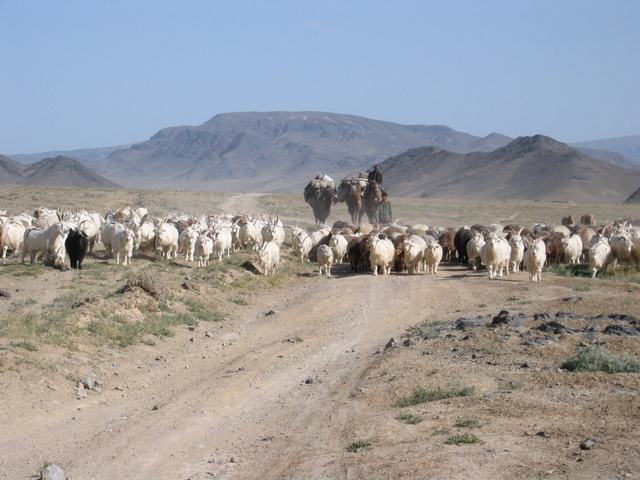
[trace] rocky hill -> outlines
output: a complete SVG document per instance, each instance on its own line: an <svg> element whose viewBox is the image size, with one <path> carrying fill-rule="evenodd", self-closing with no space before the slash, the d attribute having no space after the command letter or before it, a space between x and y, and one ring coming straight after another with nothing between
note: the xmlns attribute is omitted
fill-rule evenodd
<svg viewBox="0 0 640 480"><path fill-rule="evenodd" d="M403 125L355 116L320 112L259 112L220 114L200 126L182 126L163 129L149 140L115 152L94 166L97 172L125 186L154 188L254 192L279 192L298 193L319 171L338 178L353 171L369 169L372 165L412 148L431 145L458 152L490 151L509 142L509 138L496 133L483 138L456 131L446 126Z"/></svg>
<svg viewBox="0 0 640 480"><path fill-rule="evenodd" d="M385 185L391 196L509 200L510 199L556 201L593 202L623 202L640 184L640 172L623 168L597 160L562 143L541 135L530 137L520 137L507 145L489 153L477 152L466 154L455 153L435 147L425 147L411 150L382 162L381 167L385 174Z"/></svg>
<svg viewBox="0 0 640 480"><path fill-rule="evenodd" d="M0 156L0 183L5 184L52 186L90 188L104 187L109 188L120 188L119 185L99 175L76 160L62 156L47 158L33 164L25 165L14 161L6 157Z"/></svg>

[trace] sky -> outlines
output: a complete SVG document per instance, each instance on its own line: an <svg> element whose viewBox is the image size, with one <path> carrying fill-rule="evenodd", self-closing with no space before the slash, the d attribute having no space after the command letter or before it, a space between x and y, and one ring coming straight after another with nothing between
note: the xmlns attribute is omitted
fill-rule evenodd
<svg viewBox="0 0 640 480"><path fill-rule="evenodd" d="M318 111L347 114L408 125L445 125L455 130L482 137L494 132L513 137L541 134L568 143L640 134L640 0L384 0L100 0L0 0L0 155L116 146L146 140L164 127L202 124L217 114L233 112Z"/></svg>

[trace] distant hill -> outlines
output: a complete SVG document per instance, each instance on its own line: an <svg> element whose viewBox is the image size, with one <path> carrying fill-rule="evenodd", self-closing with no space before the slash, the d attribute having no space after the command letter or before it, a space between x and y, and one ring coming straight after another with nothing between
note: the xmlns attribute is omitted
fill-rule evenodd
<svg viewBox="0 0 640 480"><path fill-rule="evenodd" d="M35 163L45 158L49 158L63 156L78 160L82 163L89 162L93 162L104 159L117 150L125 149L131 147L134 143L112 147L104 147L69 150L51 151L39 153L21 154L16 154L10 155L12 159L24 164Z"/></svg>
<svg viewBox="0 0 640 480"><path fill-rule="evenodd" d="M624 202L626 204L640 204L640 186L636 191L629 196Z"/></svg>
<svg viewBox="0 0 640 480"><path fill-rule="evenodd" d="M199 126L170 127L160 131L149 140L115 152L92 166L98 173L125 186L134 187L251 192L277 192L298 193L319 172L326 173L337 179L353 171L370 169L374 164L412 148L428 145L434 145L458 152L491 151L511 140L507 137L494 133L482 139L444 126L403 125L355 116L320 112L273 112L263 113L249 112L220 114Z"/></svg>
<svg viewBox="0 0 640 480"><path fill-rule="evenodd" d="M599 161L564 144L541 135L530 137L520 137L507 145L489 153L477 152L466 154L455 153L435 147L426 147L410 150L400 155L390 158L381 164L381 169L385 172L384 183L390 196L510 200L514 199L550 201L597 202L623 202L640 184L640 172L627 169Z"/></svg>
<svg viewBox="0 0 640 480"><path fill-rule="evenodd" d="M96 188L100 187L111 188L120 188L119 185L99 175L76 160L62 156L44 159L36 163L25 165L14 161L6 157L0 156L0 183L5 184L78 187L83 188Z"/></svg>
<svg viewBox="0 0 640 480"><path fill-rule="evenodd" d="M635 163L640 166L640 134L631 136L619 137L574 143L570 144L573 148L582 149L594 149L605 150L618 153L626 157Z"/></svg>

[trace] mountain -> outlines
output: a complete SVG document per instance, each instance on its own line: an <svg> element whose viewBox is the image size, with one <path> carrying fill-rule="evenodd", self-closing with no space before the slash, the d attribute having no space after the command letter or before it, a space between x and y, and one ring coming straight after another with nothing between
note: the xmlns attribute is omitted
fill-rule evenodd
<svg viewBox="0 0 640 480"><path fill-rule="evenodd" d="M146 141L118 151L92 165L98 173L122 185L131 187L249 192L277 192L298 193L320 171L338 179L354 171L368 170L374 164L412 148L430 145L464 153L479 150L488 152L512 140L499 134L491 134L483 139L442 126L403 125L355 116L320 112L221 113L200 126L182 126L165 128Z"/></svg>
<svg viewBox="0 0 640 480"><path fill-rule="evenodd" d="M22 177L22 171L25 166L19 163L8 157L0 155L0 183L11 184L16 184Z"/></svg>
<svg viewBox="0 0 640 480"><path fill-rule="evenodd" d="M104 159L114 152L131 147L134 143L112 147L105 147L58 151L52 151L39 153L23 154L17 154L11 155L12 159L24 164L35 163L45 158L48 158L62 156L69 157L78 160L82 163L89 162L93 162Z"/></svg>
<svg viewBox="0 0 640 480"><path fill-rule="evenodd" d="M640 171L640 160L634 160L622 154L613 151L594 148L576 148L577 150L590 156L598 160L622 167Z"/></svg>
<svg viewBox="0 0 640 480"><path fill-rule="evenodd" d="M590 202L623 202L640 184L640 172L626 169L600 161L546 136L538 135L531 137L520 137L503 147L491 152L454 153L435 147L424 147L411 150L380 163L384 173L384 184L390 196L483 199L507 200L512 199L528 200Z"/></svg>
<svg viewBox="0 0 640 480"><path fill-rule="evenodd" d="M619 137L574 143L570 144L570 146L580 149L587 148L612 151L623 155L637 164L640 165L640 135L635 135L633 136Z"/></svg>
<svg viewBox="0 0 640 480"><path fill-rule="evenodd" d="M626 204L640 204L640 188L638 188L635 192L630 195L624 202Z"/></svg>
<svg viewBox="0 0 640 480"><path fill-rule="evenodd" d="M14 161L6 157L0 156L0 183L5 184L78 187L83 188L121 188L117 184L99 175L76 160L62 156L44 159L36 163L25 165Z"/></svg>

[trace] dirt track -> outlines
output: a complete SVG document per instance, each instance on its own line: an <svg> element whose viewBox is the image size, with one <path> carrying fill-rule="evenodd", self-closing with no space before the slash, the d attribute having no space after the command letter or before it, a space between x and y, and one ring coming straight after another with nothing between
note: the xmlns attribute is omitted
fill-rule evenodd
<svg viewBox="0 0 640 480"><path fill-rule="evenodd" d="M639 438L638 374L615 375L557 373L557 361L574 354L579 335L539 349L523 348L517 334L507 329L489 329L463 342L463 331L416 345L383 350L390 337L400 338L407 328L430 318L445 321L509 308L529 314L568 309L562 298L575 294L571 287L584 282L595 287L570 308L580 314L606 313L628 303L626 312L640 317L637 286L605 281L546 276L540 285L529 284L526 273L517 273L503 280L489 281L483 272L470 273L457 266L444 266L438 276L350 274L345 265L336 270L335 278L299 277L286 288L252 300L251 306L238 307L230 319L221 323L202 324L194 331L180 329L176 336L153 346L143 345L122 350L106 348L99 353L79 352L71 355L79 369L93 372L106 383L101 391L79 401L68 382L52 382L45 375L36 382L21 382L17 374L3 372L2 430L0 471L3 478L30 478L46 460L62 465L72 479L340 478L538 478L615 478L626 475L635 478L640 455L635 447ZM415 386L446 382L453 379L476 387L476 395L413 407L427 420L415 426L398 421L397 399L410 393ZM458 416L478 417L483 425L476 432L484 444L448 447L435 432L451 430ZM637 351L637 338L626 341L607 338L616 351ZM598 448L585 454L576 447L587 435L599 438ZM509 394L501 392L498 379L518 381L521 386ZM350 453L347 446L360 441L371 443L371 447ZM528 360L536 366L526 371L519 366ZM548 437L535 435L548 430Z"/></svg>

